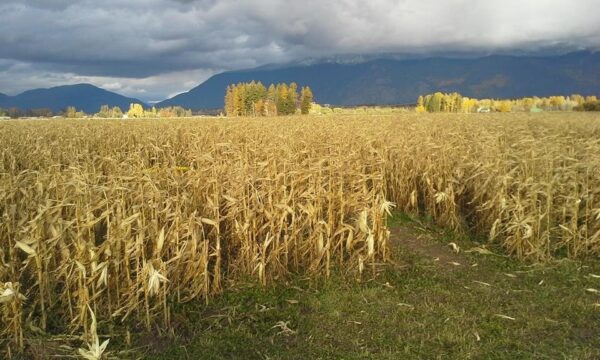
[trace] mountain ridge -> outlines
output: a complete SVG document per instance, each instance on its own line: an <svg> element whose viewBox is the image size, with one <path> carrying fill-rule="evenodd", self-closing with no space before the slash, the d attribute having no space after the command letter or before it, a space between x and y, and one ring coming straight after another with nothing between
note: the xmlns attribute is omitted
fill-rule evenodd
<svg viewBox="0 0 600 360"><path fill-rule="evenodd" d="M300 86L311 86L317 102L340 106L413 104L419 95L437 91L448 92L457 91L465 96L481 98L515 98L529 96L569 95L575 93L586 95L600 95L600 52L580 51L559 55L543 56L503 55L488 55L480 57L409 57L405 58L385 57L353 62L346 59L311 59L284 64L267 64L255 68L223 72L215 75L188 91L154 104L158 107L177 106L195 110L222 109L225 90L228 85L241 82L260 81L264 84L297 82ZM101 105L118 106L124 111L128 110L130 103L148 104L138 99L121 95L89 84L76 84L28 90L13 96L0 93L0 108L14 107L24 110L48 108L55 112L61 111L68 106L73 106L88 113L97 113Z"/></svg>
<svg viewBox="0 0 600 360"><path fill-rule="evenodd" d="M130 103L135 103L146 104L138 99L124 96L98 87L91 84L75 84L73 85L63 85L54 87L33 89L25 91L17 95L11 96L0 96L0 107L5 108L10 108L14 107L23 110L27 110L47 108L55 112L63 111L67 106L73 106L87 113L97 113L102 105L117 106L123 111L128 111Z"/></svg>
<svg viewBox="0 0 600 360"><path fill-rule="evenodd" d="M511 98L529 96L568 95L574 93L600 95L600 52L581 51L561 55L545 56L490 55L472 58L448 58L442 57L407 59L396 59L382 58L356 63L323 62L305 65L293 64L287 67L283 65L265 65L252 69L230 71L217 74L190 90L158 103L158 106L181 106L196 110L222 107L225 88L230 84L255 80L265 84L295 81L301 86L310 85L318 102L336 105L355 105L376 104L385 105L414 103L418 95L438 91L450 92L456 91L466 96L477 97Z"/></svg>

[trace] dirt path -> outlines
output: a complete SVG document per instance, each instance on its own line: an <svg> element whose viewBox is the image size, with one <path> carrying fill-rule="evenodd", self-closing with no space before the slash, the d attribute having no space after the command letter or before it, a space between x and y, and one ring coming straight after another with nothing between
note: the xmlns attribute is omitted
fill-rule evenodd
<svg viewBox="0 0 600 360"><path fill-rule="evenodd" d="M517 275L509 273L508 268L500 269L498 263L490 262L492 258L499 257L506 258L506 256L491 252L483 246L479 246L475 243L469 243L461 242L465 247L442 238L442 234L431 229L424 228L417 222L392 226L390 237L391 246L401 252L413 253L431 261L432 265L438 267L441 271L453 273L466 283L473 282L486 285L503 280L507 278L515 279Z"/></svg>
<svg viewBox="0 0 600 360"><path fill-rule="evenodd" d="M392 246L411 251L430 259L440 266L451 270L461 266L469 266L467 258L462 253L458 252L450 245L445 245L435 240L435 236L429 232L421 232L409 226L401 226L392 227L390 238Z"/></svg>

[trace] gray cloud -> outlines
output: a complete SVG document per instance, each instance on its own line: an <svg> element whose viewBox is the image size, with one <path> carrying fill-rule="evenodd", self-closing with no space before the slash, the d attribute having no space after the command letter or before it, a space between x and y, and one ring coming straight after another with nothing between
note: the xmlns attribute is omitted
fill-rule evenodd
<svg viewBox="0 0 600 360"><path fill-rule="evenodd" d="M403 53L407 54L536 51L546 49L598 49L600 45L600 15L596 0L509 0L499 1L449 0L442 2L435 0L344 0L295 2L280 0L129 0L125 2L118 0L2 0L0 11L0 92L14 93L28 88L86 81L147 100L156 100L187 89L216 72L311 57L367 53Z"/></svg>

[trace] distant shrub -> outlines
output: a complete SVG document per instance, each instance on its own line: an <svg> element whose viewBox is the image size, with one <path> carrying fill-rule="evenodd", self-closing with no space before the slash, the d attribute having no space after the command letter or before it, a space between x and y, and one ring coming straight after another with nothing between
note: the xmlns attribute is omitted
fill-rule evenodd
<svg viewBox="0 0 600 360"><path fill-rule="evenodd" d="M590 101L586 101L582 104L575 107L574 108L575 111L600 111L600 100L588 100Z"/></svg>

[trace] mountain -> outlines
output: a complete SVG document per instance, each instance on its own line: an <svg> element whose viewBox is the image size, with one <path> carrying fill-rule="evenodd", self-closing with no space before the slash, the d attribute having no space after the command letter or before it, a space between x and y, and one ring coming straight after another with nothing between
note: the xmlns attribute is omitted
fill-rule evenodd
<svg viewBox="0 0 600 360"><path fill-rule="evenodd" d="M89 84L71 85L61 86L45 89L38 89L26 91L16 96L0 96L0 107L5 108L15 107L24 110L48 108L54 112L58 112L69 106L73 106L87 113L97 113L102 105L117 106L124 111L128 111L130 103L137 103L144 104L140 100L123 96L94 86Z"/></svg>
<svg viewBox="0 0 600 360"><path fill-rule="evenodd" d="M418 95L437 91L450 92L456 91L466 96L481 98L512 98L528 96L567 95L575 93L586 95L600 95L600 53L584 51L554 56L519 56L497 55L475 58L413 58L409 59L387 58L374 59L370 55L347 61L336 59L303 61L290 64L267 65L247 70L225 72L214 76L191 90L159 103L156 107L179 106L196 110L222 108L225 89L231 84L256 80L265 84L285 82L297 82L300 86L309 85L313 90L316 101L323 104L342 105L384 104L414 104ZM80 84L43 89L30 90L15 96L0 95L0 108L16 107L24 110L48 108L55 112L61 111L68 106L73 106L88 113L97 113L101 105L118 106L125 112L131 103L144 103L138 99L130 98L87 84Z"/></svg>
<svg viewBox="0 0 600 360"><path fill-rule="evenodd" d="M177 105L193 109L222 108L225 89L229 84L257 80L265 84L295 81L301 86L310 85L319 103L341 105L382 104L414 104L418 95L437 91L448 92L456 91L466 96L481 98L512 98L530 96L569 95L575 93L587 95L600 95L600 53L583 51L564 55L546 56L519 56L495 55L477 58L463 58L379 59L356 63L321 62L283 66L268 66L247 70L225 72L214 76L191 90L159 103L158 106L172 106Z"/></svg>

